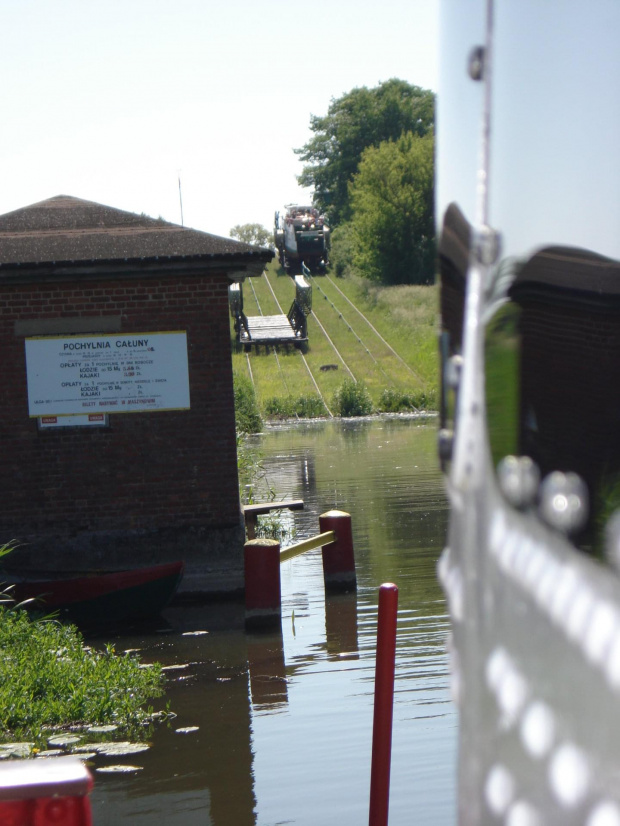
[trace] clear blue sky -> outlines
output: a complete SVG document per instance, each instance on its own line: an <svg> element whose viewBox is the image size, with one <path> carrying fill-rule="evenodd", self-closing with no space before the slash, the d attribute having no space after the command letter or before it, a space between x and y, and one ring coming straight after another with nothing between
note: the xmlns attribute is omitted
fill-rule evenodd
<svg viewBox="0 0 620 826"><path fill-rule="evenodd" d="M331 100L357 86L373 86L394 76L426 88L437 90L437 54L438 0L385 0L381 3L315 0L309 4L248 0L109 0L100 3L81 0L4 0L3 9L2 87L2 128L0 132L0 214L58 194L68 194L180 223L177 175L181 176L185 225L225 236L234 224L258 221L271 228L274 211L285 203L309 198L295 183L302 166L292 150L310 139L310 114L325 114Z"/></svg>

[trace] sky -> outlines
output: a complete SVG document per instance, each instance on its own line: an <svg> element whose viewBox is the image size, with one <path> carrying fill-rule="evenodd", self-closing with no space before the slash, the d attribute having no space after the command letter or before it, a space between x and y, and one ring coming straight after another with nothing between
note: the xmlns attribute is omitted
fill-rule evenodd
<svg viewBox="0 0 620 826"><path fill-rule="evenodd" d="M271 230L275 210L290 202L308 201L312 193L296 185L302 166L292 149L302 147L312 136L309 116L326 114L331 100L359 86L373 87L393 77L437 91L438 0L384 0L380 3L345 0L315 0L307 4L268 0L25 0L2 0L2 127L0 131L0 215L62 193L181 224L180 177L184 225L225 237L236 224L259 222Z"/></svg>

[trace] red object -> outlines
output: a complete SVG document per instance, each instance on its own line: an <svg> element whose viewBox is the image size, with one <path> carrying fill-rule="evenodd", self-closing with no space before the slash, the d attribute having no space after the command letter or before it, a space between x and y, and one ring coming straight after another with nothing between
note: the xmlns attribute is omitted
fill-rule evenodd
<svg viewBox="0 0 620 826"><path fill-rule="evenodd" d="M71 757L57 757L48 759L3 761L0 765L0 826L93 826L89 796L93 784L91 776L81 761Z"/></svg>
<svg viewBox="0 0 620 826"><path fill-rule="evenodd" d="M274 625L280 622L281 616L280 555L280 545L277 541L268 539L253 539L245 543L244 550L245 578L245 608L246 626Z"/></svg>
<svg viewBox="0 0 620 826"><path fill-rule="evenodd" d="M393 709L398 589L393 583L387 583L380 586L379 597L375 689L369 817L369 826L387 826L388 822L391 752Z"/></svg>
<svg viewBox="0 0 620 826"><path fill-rule="evenodd" d="M116 624L158 615L173 596L182 577L184 567L182 561L145 568L109 573L94 573L88 576L42 580L34 580L15 577L12 582L10 573L2 574L3 585L12 585L11 596L18 602L30 599L35 601L28 607L42 611L59 611L60 618L64 618L86 627L104 624Z"/></svg>
<svg viewBox="0 0 620 826"><path fill-rule="evenodd" d="M322 548L323 565L325 588L330 591L349 591L356 590L356 582L355 563L350 514L337 510L331 510L319 516L320 532L334 531L337 539Z"/></svg>

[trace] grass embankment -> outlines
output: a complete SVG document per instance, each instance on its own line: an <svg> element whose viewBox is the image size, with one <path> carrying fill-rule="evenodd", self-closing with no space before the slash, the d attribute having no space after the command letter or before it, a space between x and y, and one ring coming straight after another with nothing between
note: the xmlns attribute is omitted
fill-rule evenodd
<svg viewBox="0 0 620 826"><path fill-rule="evenodd" d="M261 346L246 353L236 341L231 319L231 335L234 371L252 379L261 413L267 416L276 414L325 415L320 398L331 408L346 380L363 385L367 390L374 410L421 409L436 409L438 380L437 333L438 290L435 286L377 287L362 279L353 278L339 279L329 274L311 278L313 293L313 310L308 319L309 342L302 348ZM273 262L261 279L247 279L243 286L244 310L247 316L287 313L294 299L294 282Z"/></svg>

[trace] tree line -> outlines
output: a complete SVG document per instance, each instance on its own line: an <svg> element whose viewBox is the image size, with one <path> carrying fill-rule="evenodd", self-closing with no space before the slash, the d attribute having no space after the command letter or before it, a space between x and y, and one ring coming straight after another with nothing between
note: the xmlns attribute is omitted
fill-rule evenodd
<svg viewBox="0 0 620 826"><path fill-rule="evenodd" d="M310 128L313 136L303 147L293 150L304 164L298 183L313 190L313 205L325 214L332 231L331 261L338 276L352 271L382 284L424 284L433 282L435 253L434 203L434 127L435 97L432 92L398 79L390 79L371 89L364 87L356 88L332 101L325 116L310 115ZM245 224L232 228L229 235L244 242L264 246L272 245L271 233L259 224Z"/></svg>
<svg viewBox="0 0 620 826"><path fill-rule="evenodd" d="M351 269L372 280L387 284L428 283L433 281L435 248L434 211L434 96L432 92L398 79L391 79L374 88L359 87L332 101L325 116L311 116L310 126L313 136L303 147L294 150L305 165L298 180L302 186L314 188L313 204L325 213L332 228L332 260L337 274L344 274Z"/></svg>

